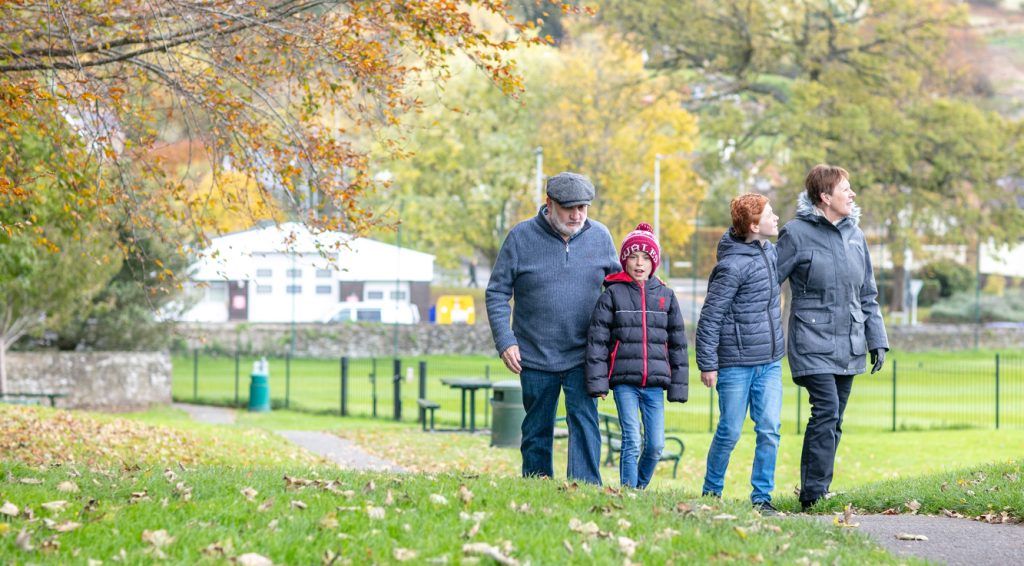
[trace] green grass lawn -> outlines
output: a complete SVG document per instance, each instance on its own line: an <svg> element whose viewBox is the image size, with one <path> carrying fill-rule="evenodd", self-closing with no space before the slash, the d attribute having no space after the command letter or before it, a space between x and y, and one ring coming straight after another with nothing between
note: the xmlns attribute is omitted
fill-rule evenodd
<svg viewBox="0 0 1024 566"><path fill-rule="evenodd" d="M958 352L894 353L879 374L857 376L843 427L847 430L868 430L953 428L994 428L998 416L1000 428L1024 428L1024 350L1001 354L1000 359L997 406L995 352ZM417 417L419 362L426 361L427 397L442 404L436 418L448 425L459 424L461 413L460 393L442 384L441 379L451 377L487 377L494 381L517 379L495 358L480 356L430 356L402 359L400 394L403 420L414 421ZM293 359L271 359L271 395L277 407L287 406L310 411L339 412L341 395L340 360ZM235 359L202 355L196 368L192 357L173 358L173 392L175 399L230 404L235 402ZM351 415L391 418L394 413L394 360L382 359L351 359L348 368L347 411ZM697 432L710 430L714 426L718 400L701 383L691 359L690 400L685 404L667 404L666 427L671 431ZM784 403L782 416L784 432L794 432L804 425L810 412L805 391L799 394L790 377L787 363L783 364ZM248 399L248 384L253 358L240 358L238 366L238 401L244 405ZM476 421L483 424L490 423L489 392L483 391L477 394ZM600 410L615 413L614 403L609 399L601 402ZM894 381L896 386L895 417L893 397Z"/></svg>
<svg viewBox="0 0 1024 566"><path fill-rule="evenodd" d="M523 480L472 472L391 475L337 470L300 457L281 459L281 448L264 431L246 426L186 425L179 415L166 411L123 418L0 405L0 478L0 556L8 563L56 564L105 562L186 564L234 562L244 564L476 563L535 564L682 564L720 562L912 564L916 561L890 556L856 532L802 519L763 518L742 502L701 499L669 487L643 492L570 485L561 481ZM237 443L246 443L248 449L239 453Z"/></svg>

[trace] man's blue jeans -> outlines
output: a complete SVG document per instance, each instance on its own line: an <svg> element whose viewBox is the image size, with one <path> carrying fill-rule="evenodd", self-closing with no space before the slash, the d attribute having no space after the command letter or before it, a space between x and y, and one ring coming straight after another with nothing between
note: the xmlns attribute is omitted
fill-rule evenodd
<svg viewBox="0 0 1024 566"><path fill-rule="evenodd" d="M560 394L564 389L567 421L569 437L567 477L572 480L601 485L599 464L601 445L596 399L590 397L586 390L584 365L562 372L548 372L523 367L520 377L526 414L522 426L522 473L524 477L536 476L553 477L553 444L554 426Z"/></svg>
<svg viewBox="0 0 1024 566"><path fill-rule="evenodd" d="M619 418L622 440L620 459L620 471L621 485L629 487L643 489L650 483L664 447L664 390L657 387L643 387L623 384L614 386L613 391ZM643 435L640 426L641 418L643 423Z"/></svg>
<svg viewBox="0 0 1024 566"><path fill-rule="evenodd" d="M719 368L716 387L719 397L720 418L707 458L707 468L702 492L721 495L724 485L724 479L731 453L740 437L748 408L751 419L755 422L756 444L751 476L751 502L770 502L773 489L776 462L779 442L782 399L781 361L756 366Z"/></svg>

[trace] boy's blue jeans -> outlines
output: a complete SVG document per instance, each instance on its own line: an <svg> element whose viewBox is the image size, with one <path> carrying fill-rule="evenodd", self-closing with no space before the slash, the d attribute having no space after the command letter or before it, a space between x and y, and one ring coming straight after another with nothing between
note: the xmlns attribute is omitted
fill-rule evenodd
<svg viewBox="0 0 1024 566"><path fill-rule="evenodd" d="M560 394L564 389L567 421L569 437L567 475L568 479L600 485L601 481L599 466L601 443L596 400L588 395L585 384L585 371L582 365L563 372L548 372L523 367L520 377L526 414L522 426L522 473L524 477L536 476L553 477L553 444L554 426Z"/></svg>
<svg viewBox="0 0 1024 566"><path fill-rule="evenodd" d="M620 481L623 486L643 489L650 483L664 447L664 390L657 387L644 387L622 384L613 387L614 399L617 409L622 437L620 460ZM643 423L643 435L640 426L641 418Z"/></svg>
<svg viewBox="0 0 1024 566"><path fill-rule="evenodd" d="M748 408L751 418L755 422L756 444L751 475L752 494L751 502L771 502L779 441L782 398L781 361L756 366L719 368L716 387L719 397L720 418L707 458L707 468L702 493L722 494L724 479L731 453L740 437Z"/></svg>

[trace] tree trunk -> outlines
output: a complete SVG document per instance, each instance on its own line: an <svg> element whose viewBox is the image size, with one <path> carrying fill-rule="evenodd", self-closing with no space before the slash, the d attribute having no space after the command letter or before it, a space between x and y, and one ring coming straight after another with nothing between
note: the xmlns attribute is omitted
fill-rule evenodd
<svg viewBox="0 0 1024 566"><path fill-rule="evenodd" d="M1 397L8 392L7 383L6 352L6 341L4 336L0 336L0 397Z"/></svg>
<svg viewBox="0 0 1024 566"><path fill-rule="evenodd" d="M905 266L901 265L894 265L892 272L892 285L890 288L889 302L890 312L903 312L907 306L904 301L905 297L906 275L907 275Z"/></svg>

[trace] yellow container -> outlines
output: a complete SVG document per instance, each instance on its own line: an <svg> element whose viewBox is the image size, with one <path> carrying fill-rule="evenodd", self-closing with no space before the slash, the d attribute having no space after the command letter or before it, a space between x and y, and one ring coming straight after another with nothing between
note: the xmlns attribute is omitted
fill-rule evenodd
<svg viewBox="0 0 1024 566"><path fill-rule="evenodd" d="M470 295L443 295L438 298L435 308L436 320L436 324L475 324L475 313L474 298Z"/></svg>

